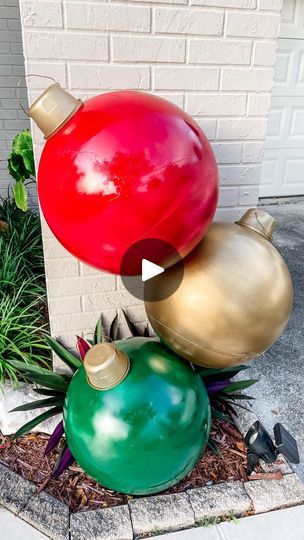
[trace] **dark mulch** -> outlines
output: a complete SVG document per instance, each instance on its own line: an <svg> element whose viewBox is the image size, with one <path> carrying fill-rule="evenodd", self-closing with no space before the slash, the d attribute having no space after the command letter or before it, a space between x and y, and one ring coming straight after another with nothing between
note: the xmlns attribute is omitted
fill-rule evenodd
<svg viewBox="0 0 304 540"><path fill-rule="evenodd" d="M51 477L51 471L59 455L60 447L48 456L44 456L44 449L49 437L42 433L32 433L13 441L11 437L0 436L0 462L7 465L14 471L37 485L38 491L45 490L68 505L72 511L80 511L124 504L133 497L106 489L86 475L76 463L57 480ZM246 451L242 436L233 424L221 421L215 421L211 433L221 452L222 456L217 456L208 447L194 470L185 478L175 486L163 493L170 493L181 492L187 489L223 482L241 480L247 480L246 469Z"/></svg>

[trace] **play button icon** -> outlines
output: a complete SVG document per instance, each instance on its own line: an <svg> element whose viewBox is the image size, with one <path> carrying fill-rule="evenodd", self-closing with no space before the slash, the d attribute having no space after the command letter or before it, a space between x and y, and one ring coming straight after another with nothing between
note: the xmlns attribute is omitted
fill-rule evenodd
<svg viewBox="0 0 304 540"><path fill-rule="evenodd" d="M146 259L142 259L142 281L144 282L160 274L166 270L162 267Z"/></svg>
<svg viewBox="0 0 304 540"><path fill-rule="evenodd" d="M173 277L163 286L165 282L163 278L170 267L182 261L182 257L172 245L160 239L154 238L147 238L134 243L126 252L123 257L120 272L122 282L128 292L138 299L151 302L155 301L159 301L169 297L177 290L183 278L183 264L178 264L178 271L173 273Z"/></svg>

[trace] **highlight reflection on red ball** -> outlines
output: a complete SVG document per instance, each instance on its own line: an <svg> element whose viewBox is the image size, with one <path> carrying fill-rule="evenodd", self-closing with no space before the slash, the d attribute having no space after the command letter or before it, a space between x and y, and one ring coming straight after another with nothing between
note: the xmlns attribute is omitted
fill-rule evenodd
<svg viewBox="0 0 304 540"><path fill-rule="evenodd" d="M171 244L184 257L198 244L212 221L218 198L217 166L210 144L197 124L181 109L161 98L135 91L120 91L100 95L86 101L60 130L47 140L40 162L38 176L38 186L40 202L45 218L56 237L67 250L84 262L97 268L118 274L123 255L132 244L146 238L158 238Z"/></svg>

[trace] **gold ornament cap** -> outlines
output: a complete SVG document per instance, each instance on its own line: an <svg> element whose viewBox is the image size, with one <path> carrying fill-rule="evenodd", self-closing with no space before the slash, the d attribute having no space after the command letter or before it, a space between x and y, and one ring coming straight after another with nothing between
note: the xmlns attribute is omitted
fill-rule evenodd
<svg viewBox="0 0 304 540"><path fill-rule="evenodd" d="M84 358L84 365L89 383L95 388L99 390L104 390L117 386L127 375L130 368L130 362L128 356L124 353L116 348L114 344L108 343L100 343L89 349Z"/></svg>
<svg viewBox="0 0 304 540"><path fill-rule="evenodd" d="M56 83L48 87L33 103L29 109L28 114L34 121L43 133L46 139L55 134L70 118L78 109L82 105L82 101L77 99L67 92Z"/></svg>
<svg viewBox="0 0 304 540"><path fill-rule="evenodd" d="M256 232L261 235L265 238L270 241L272 240L272 234L274 229L276 225L276 221L271 215L264 211L256 208L253 208L246 211L246 212L236 224L246 227Z"/></svg>

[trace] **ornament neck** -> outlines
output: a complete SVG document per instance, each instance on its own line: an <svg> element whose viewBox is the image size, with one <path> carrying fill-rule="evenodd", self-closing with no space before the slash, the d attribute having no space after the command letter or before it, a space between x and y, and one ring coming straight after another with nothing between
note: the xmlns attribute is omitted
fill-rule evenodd
<svg viewBox="0 0 304 540"><path fill-rule="evenodd" d="M273 240L272 239L272 234L275 227L276 223L274 219L271 215L267 213L262 210L255 208L251 208L235 223L241 226L248 228L261 235L269 241Z"/></svg>
<svg viewBox="0 0 304 540"><path fill-rule="evenodd" d="M92 347L85 356L84 361L84 366L89 384L98 390L106 390L116 386L122 382L129 372L130 366L130 362L128 356L124 353L116 348L114 344L106 343L101 343Z"/></svg>
<svg viewBox="0 0 304 540"><path fill-rule="evenodd" d="M28 114L34 121L43 133L47 139L54 135L75 113L79 109L82 104L82 101L77 99L67 92L56 83L48 87L33 103L29 109Z"/></svg>

